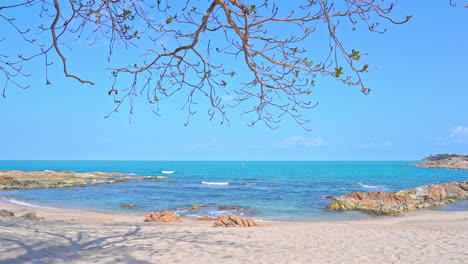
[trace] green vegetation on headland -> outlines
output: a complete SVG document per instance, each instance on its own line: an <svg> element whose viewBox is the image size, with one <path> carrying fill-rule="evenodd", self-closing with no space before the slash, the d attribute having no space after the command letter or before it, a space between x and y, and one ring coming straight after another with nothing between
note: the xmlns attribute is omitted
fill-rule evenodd
<svg viewBox="0 0 468 264"><path fill-rule="evenodd" d="M431 155L423 159L422 161L435 161L444 159L448 158L457 157L468 157L468 155L463 156L465 155L452 154L448 154L444 153L446 154L441 154Z"/></svg>

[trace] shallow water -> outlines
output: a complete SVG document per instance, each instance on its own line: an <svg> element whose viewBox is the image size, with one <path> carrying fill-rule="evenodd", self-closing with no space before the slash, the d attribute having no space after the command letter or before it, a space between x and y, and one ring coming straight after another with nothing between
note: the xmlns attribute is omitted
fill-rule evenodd
<svg viewBox="0 0 468 264"><path fill-rule="evenodd" d="M337 196L356 191L396 191L433 183L468 180L468 171L441 169L430 169L406 166L411 161L356 161L304 162L237 162L233 161L225 162L117 161L0 161L0 170L69 170L81 172L92 171L124 172L138 176L153 176L158 175L168 177L161 180L136 180L123 183L98 185L81 188L43 189L0 191L0 197L15 201L50 207L62 207L103 211L136 213L172 209L180 214L201 216L206 215L215 216L229 212L247 215L251 217L282 220L287 219L343 219L369 217L357 212L328 212L324 210L330 201L326 196ZM460 202L440 210L466 210L467 203ZM219 210L218 206L235 206L239 208L229 211ZM120 207L124 204L137 204L138 208L126 209ZM206 206L194 211L192 206L197 204ZM163 174L162 171L176 171L171 174Z"/></svg>

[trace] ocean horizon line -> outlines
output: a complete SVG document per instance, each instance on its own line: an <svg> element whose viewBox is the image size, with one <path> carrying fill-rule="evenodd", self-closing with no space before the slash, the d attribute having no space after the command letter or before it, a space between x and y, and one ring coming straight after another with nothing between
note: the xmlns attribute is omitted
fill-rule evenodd
<svg viewBox="0 0 468 264"><path fill-rule="evenodd" d="M422 160L414 159L384 159L380 160L360 159L338 160L285 160L281 159L275 160L276 159L266 160L228 160L230 159L222 160L214 160L210 159L202 160L191 159L169 160L162 160L140 159L0 159L0 161L89 161L105 161L128 162L126 161L133 162L139 161L152 162L399 162L397 161L406 162L417 162Z"/></svg>

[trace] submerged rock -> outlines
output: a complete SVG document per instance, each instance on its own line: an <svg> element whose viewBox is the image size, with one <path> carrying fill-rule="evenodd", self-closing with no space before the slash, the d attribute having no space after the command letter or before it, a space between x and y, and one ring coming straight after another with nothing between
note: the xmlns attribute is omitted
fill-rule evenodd
<svg viewBox="0 0 468 264"><path fill-rule="evenodd" d="M159 212L147 212L145 222L162 222L166 223L171 222L180 222L182 221L178 215L170 211L166 210Z"/></svg>
<svg viewBox="0 0 468 264"><path fill-rule="evenodd" d="M38 221L45 221L45 218L44 217L40 217L38 216L34 213L26 213L26 214L22 216L24 218L29 220Z"/></svg>
<svg viewBox="0 0 468 264"><path fill-rule="evenodd" d="M231 214L230 214L226 216L222 215L217 217L214 224L214 227L257 227L266 226L266 224L265 223L256 221L250 218L245 218Z"/></svg>
<svg viewBox="0 0 468 264"><path fill-rule="evenodd" d="M103 180L94 180L89 183L94 185L95 184L102 184L106 182Z"/></svg>
<svg viewBox="0 0 468 264"><path fill-rule="evenodd" d="M223 205L218 207L219 210L232 211L242 210L247 209L247 208L239 206L229 206Z"/></svg>
<svg viewBox="0 0 468 264"><path fill-rule="evenodd" d="M208 207L213 206L213 204L196 204L192 206L191 209L192 210L200 210L200 209Z"/></svg>
<svg viewBox="0 0 468 264"><path fill-rule="evenodd" d="M0 216L5 217L13 217L15 216L13 212L7 210L1 209L0 210Z"/></svg>
<svg viewBox="0 0 468 264"><path fill-rule="evenodd" d="M239 215L252 215L257 214L260 212L256 210L249 210L247 211L243 211L239 212Z"/></svg>
<svg viewBox="0 0 468 264"><path fill-rule="evenodd" d="M384 192L355 192L338 197L335 197L333 202L328 205L327 210L331 211L336 210L361 210L378 215L398 215L404 212L419 209L445 205L455 201L468 199L468 181L453 182L423 186L415 188L411 190L404 190L392 193Z"/></svg>
<svg viewBox="0 0 468 264"><path fill-rule="evenodd" d="M409 164L409 166L421 167L428 168L443 168L459 170L468 170L468 156L460 156L456 157L452 157L438 160L429 161L424 163L418 164Z"/></svg>
<svg viewBox="0 0 468 264"><path fill-rule="evenodd" d="M138 205L132 204L127 204L120 206L123 208L133 208L138 207Z"/></svg>

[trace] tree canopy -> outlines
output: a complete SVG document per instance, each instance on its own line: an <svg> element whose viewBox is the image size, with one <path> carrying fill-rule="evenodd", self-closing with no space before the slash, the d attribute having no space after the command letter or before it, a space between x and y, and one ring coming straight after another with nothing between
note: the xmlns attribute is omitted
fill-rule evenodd
<svg viewBox="0 0 468 264"><path fill-rule="evenodd" d="M49 68L59 66L65 76L85 85L93 85L97 80L91 80L86 73L76 74L74 51L68 48L72 40L85 40L90 45L105 41L109 60L130 50L138 51L141 56L129 57L125 65L116 65L108 70L114 84L104 91L110 95L116 106L110 114L119 110L122 104L129 104L131 114L136 100L145 100L155 114L160 114L159 103L181 92L187 99L184 107L188 112L187 123L201 99L208 106L210 119L218 115L222 123L229 122L228 108L240 107L244 113L252 117L251 125L261 122L274 129L283 118L290 117L306 129L309 119L304 116L304 110L316 107L318 103L313 98L312 93L319 77L334 79L347 86L355 87L366 95L372 90L365 83L364 76L371 68L364 60L364 53L355 47L347 47L341 33L365 30L383 34L391 24L404 24L411 16L395 18L391 16L397 1L369 0L301 0L293 1L267 0L259 1L237 0L191 0L179 1L157 0L152 1L132 0L6 0L0 3L0 77L4 82L2 96L13 86L25 89L30 87L27 80L30 73L24 67L28 64L44 65L45 73L45 84L53 83L48 74ZM2 45L10 45L20 42L30 47L26 50L2 49ZM33 19L18 15L25 10L33 10L37 17Z"/></svg>

